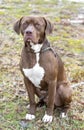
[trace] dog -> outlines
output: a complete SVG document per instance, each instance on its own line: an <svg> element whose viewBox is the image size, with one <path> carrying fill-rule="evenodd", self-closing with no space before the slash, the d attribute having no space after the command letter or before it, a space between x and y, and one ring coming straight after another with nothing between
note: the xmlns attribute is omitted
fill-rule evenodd
<svg viewBox="0 0 84 130"><path fill-rule="evenodd" d="M42 119L42 121L48 123L52 122L53 118L53 111L54 107L60 107L62 108L61 115L64 118L72 100L72 90L67 80L64 68L64 65L61 59L58 55L58 54L54 52L50 45L50 44L47 39L47 35L51 34L53 30L53 26L51 22L45 18L43 17L23 16L25 17L21 17L18 21L15 22L14 27L14 31L18 34L22 34L24 42L24 45L22 50L20 64L20 68L24 78L24 82L28 93L30 105L30 111L27 115L26 113L26 118L27 120L31 120L35 119L36 104L35 99L35 95L37 95L39 97L40 101L39 100L40 105L44 102L47 106L47 108L44 116Z"/></svg>

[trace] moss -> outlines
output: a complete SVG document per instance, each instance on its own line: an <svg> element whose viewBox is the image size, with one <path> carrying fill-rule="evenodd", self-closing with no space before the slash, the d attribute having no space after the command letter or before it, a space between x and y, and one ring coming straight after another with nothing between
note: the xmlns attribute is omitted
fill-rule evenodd
<svg viewBox="0 0 84 130"><path fill-rule="evenodd" d="M60 22L61 21L60 17L55 17L54 20L56 22Z"/></svg>
<svg viewBox="0 0 84 130"><path fill-rule="evenodd" d="M83 39L79 40L78 38L78 40L74 39L67 39L67 40L69 47L70 48L71 48L73 52L79 53L83 53L84 51L83 45L84 41Z"/></svg>

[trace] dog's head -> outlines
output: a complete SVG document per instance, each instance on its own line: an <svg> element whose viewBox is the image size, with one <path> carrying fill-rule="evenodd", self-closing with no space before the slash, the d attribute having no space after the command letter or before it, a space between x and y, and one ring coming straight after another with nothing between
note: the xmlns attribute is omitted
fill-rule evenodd
<svg viewBox="0 0 84 130"><path fill-rule="evenodd" d="M23 35L24 41L25 43L29 42L27 43L31 42L35 44L40 43L42 43L44 40L46 36L46 34L48 34L52 33L53 26L52 25L50 22L50 21L47 20L43 17L23 17L17 21L14 25L14 29L17 34L21 34L20 33Z"/></svg>

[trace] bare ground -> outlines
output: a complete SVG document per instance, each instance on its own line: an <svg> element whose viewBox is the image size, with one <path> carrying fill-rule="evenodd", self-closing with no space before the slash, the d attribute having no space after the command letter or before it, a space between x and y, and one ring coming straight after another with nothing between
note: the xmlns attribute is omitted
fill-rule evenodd
<svg viewBox="0 0 84 130"><path fill-rule="evenodd" d="M78 85L78 87L74 88L73 93L73 100L71 104L71 108L68 114L68 118L64 119L59 118L59 113L56 109L54 112L54 118L53 123L49 124L43 124L41 120L44 114L45 108L45 107L37 109L36 116L36 120L31 122L26 122L24 121L25 115L28 111L27 109L28 101L27 95L23 81L23 78L19 70L19 65L20 55L23 43L22 38L21 36L17 36L13 30L13 25L15 21L16 20L21 17L25 15L38 15L45 16L53 22L54 26L54 30L52 35L47 37L51 41L51 46L53 46L55 51L60 55L64 62L67 73L68 78L71 83L71 85L83 82L84 80L84 24L73 24L67 23L68 19L77 19L78 16L83 9L83 3L70 3L65 1L61 4L57 3L59 2L55 0L52 1L48 0L42 0L44 1L38 0L30 0L32 1L22 0L4 0L4 1L0 6L0 130L55 130L83 130L84 128L84 85Z"/></svg>

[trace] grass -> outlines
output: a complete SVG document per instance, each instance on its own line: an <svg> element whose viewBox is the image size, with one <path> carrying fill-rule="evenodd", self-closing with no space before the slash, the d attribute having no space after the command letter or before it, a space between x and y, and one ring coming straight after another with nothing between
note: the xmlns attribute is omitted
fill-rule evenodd
<svg viewBox="0 0 84 130"><path fill-rule="evenodd" d="M0 130L54 130L83 130L84 128L84 109L83 107L84 103L83 99L84 91L83 86L77 87L79 88L74 89L73 96L73 101L71 104L71 109L70 109L68 114L68 118L64 119L59 118L59 113L56 109L54 112L54 118L52 123L48 124L42 123L42 118L45 112L45 107L37 109L35 121L31 121L27 122L24 120L25 116L28 111L27 106L29 102L27 96L27 95L23 81L23 78L20 72L19 67L19 63L21 51L23 43L23 41L22 36L18 36L13 30L13 25L15 21L16 20L25 15L39 15L48 17L53 23L54 25L54 30L52 36L47 36L56 52L58 52L65 64L68 77L71 83L72 84L83 81L84 74L83 67L84 62L83 58L83 54L84 50L83 51L84 36L82 35L84 32L83 25L77 26L73 26L69 25L67 26L62 24L61 21L63 19L67 20L69 18L73 18L84 5L79 3L68 3L64 0L63 1L62 5L59 5L57 0L50 1L40 0L33 0L29 1L25 0L26 1L18 0L4 0L4 1L0 6L0 33L1 31L0 38Z"/></svg>

